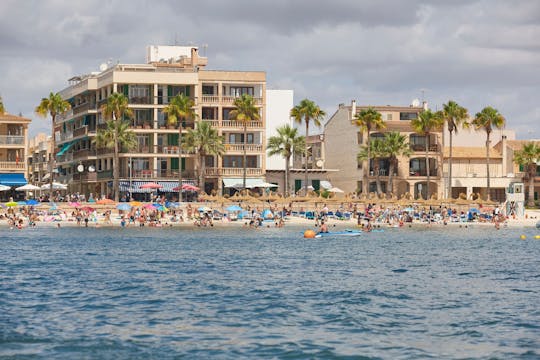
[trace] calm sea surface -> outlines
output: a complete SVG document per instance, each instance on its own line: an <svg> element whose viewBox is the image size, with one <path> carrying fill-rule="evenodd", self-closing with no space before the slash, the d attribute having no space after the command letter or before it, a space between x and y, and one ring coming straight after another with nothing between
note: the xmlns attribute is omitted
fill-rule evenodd
<svg viewBox="0 0 540 360"><path fill-rule="evenodd" d="M540 240L534 240L535 229L504 229L500 231L477 227L428 230L395 229L354 237L305 240L300 228L250 230L246 229L87 229L83 228L0 230L0 358L29 359L87 359L208 358L231 359L245 358L328 359L408 359L423 358L540 359ZM521 234L527 234L527 241L518 240Z"/></svg>

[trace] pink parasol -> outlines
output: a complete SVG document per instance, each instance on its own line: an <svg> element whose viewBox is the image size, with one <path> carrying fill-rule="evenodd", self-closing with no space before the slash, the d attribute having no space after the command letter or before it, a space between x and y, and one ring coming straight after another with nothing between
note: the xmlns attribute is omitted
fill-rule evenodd
<svg viewBox="0 0 540 360"><path fill-rule="evenodd" d="M182 186L182 190L191 191L198 191L201 189L198 187L193 185L187 184L183 184ZM178 191L179 189L179 187L175 187L174 189L173 187L173 191Z"/></svg>
<svg viewBox="0 0 540 360"><path fill-rule="evenodd" d="M152 182L148 183L147 183L139 187L142 189L159 189L163 187L162 185Z"/></svg>

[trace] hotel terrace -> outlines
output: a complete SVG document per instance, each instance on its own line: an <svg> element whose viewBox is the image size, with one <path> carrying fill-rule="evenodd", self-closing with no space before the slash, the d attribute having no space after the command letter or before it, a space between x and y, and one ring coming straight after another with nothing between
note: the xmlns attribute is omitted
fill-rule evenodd
<svg viewBox="0 0 540 360"><path fill-rule="evenodd" d="M72 109L62 116L58 117L55 126L55 136L57 143L57 162L59 169L59 181L70 184L70 191L80 191L85 194L110 194L112 190L112 150L96 149L92 141L99 129L106 125L100 109L112 93L117 92L125 94L133 111L131 126L137 137L137 147L131 151L122 150L120 156L120 192L140 193L139 187L143 182L156 181L163 186L163 191L170 191L178 185L178 173L181 169L184 183L195 183L195 154L182 154L181 165L178 158L178 128L168 125L166 115L162 112L171 98L181 93L193 99L198 117L183 123L183 133L194 126L194 121L208 121L224 136L226 153L219 157L207 156L206 161L206 176L205 191L217 190L221 192L225 187L242 182L243 127L240 122L230 120L229 114L234 108L233 101L242 94L253 95L256 106L260 107L260 121L253 121L248 125L247 142L247 171L248 183L253 184L264 181L265 169L265 113L266 76L264 71L232 71L206 70L207 58L199 56L197 47L163 46L149 46L147 50L147 64L130 64L102 65L99 72L70 78L71 85L60 92L61 96L72 104Z"/></svg>

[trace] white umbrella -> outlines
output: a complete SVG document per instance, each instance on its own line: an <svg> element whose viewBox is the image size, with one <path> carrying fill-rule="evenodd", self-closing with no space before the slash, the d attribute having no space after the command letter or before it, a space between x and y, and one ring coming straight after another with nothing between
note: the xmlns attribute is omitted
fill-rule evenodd
<svg viewBox="0 0 540 360"><path fill-rule="evenodd" d="M40 187L31 184L27 184L23 186L21 186L15 189L17 191L25 191L40 190Z"/></svg>
<svg viewBox="0 0 540 360"><path fill-rule="evenodd" d="M11 189L11 187L9 186L4 185L0 184L0 191L7 191Z"/></svg>
<svg viewBox="0 0 540 360"><path fill-rule="evenodd" d="M252 188L256 187L261 188L269 188L278 187L278 185L265 182L261 183L258 183L251 186Z"/></svg>
<svg viewBox="0 0 540 360"><path fill-rule="evenodd" d="M336 187L334 187L330 189L329 188L328 192L335 193L344 193L344 191Z"/></svg>
<svg viewBox="0 0 540 360"><path fill-rule="evenodd" d="M54 182L53 185L53 190L67 190L67 185L65 185L58 183ZM45 184L40 187L41 190L46 190L50 189L50 184Z"/></svg>

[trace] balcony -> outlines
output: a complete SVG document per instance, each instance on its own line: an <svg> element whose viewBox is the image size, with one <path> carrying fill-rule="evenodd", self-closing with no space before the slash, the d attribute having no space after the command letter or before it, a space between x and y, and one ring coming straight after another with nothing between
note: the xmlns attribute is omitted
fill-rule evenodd
<svg viewBox="0 0 540 360"><path fill-rule="evenodd" d="M234 101L239 97L233 96L222 96L221 99L221 103L226 104L234 104ZM256 105L262 105L263 101L262 102L263 99L259 97L253 97L253 104Z"/></svg>
<svg viewBox="0 0 540 360"><path fill-rule="evenodd" d="M410 147L412 151L417 152L425 152L426 150L426 145L424 144L410 144ZM437 144L429 144L428 151L433 152L439 152L440 146Z"/></svg>
<svg viewBox="0 0 540 360"><path fill-rule="evenodd" d="M201 99L201 103L206 104L219 104L220 102L220 97L216 95L202 95Z"/></svg>
<svg viewBox="0 0 540 360"><path fill-rule="evenodd" d="M219 127L219 120L211 119L202 119L203 122L208 123L213 127L215 128Z"/></svg>
<svg viewBox="0 0 540 360"><path fill-rule="evenodd" d="M25 163L20 161L0 161L0 170L25 170Z"/></svg>
<svg viewBox="0 0 540 360"><path fill-rule="evenodd" d="M153 97L149 96L142 96L136 97L134 96L129 98L129 104L141 104L148 105L153 104Z"/></svg>
<svg viewBox="0 0 540 360"><path fill-rule="evenodd" d="M24 136L3 135L0 135L0 145L9 145L24 146L25 142L25 140Z"/></svg>
<svg viewBox="0 0 540 360"><path fill-rule="evenodd" d="M222 127L225 128L242 128L244 127L244 123L240 121L232 120L223 120L222 123ZM263 124L262 121L251 121L246 124L246 128L250 129L257 128L263 128Z"/></svg>
<svg viewBox="0 0 540 360"><path fill-rule="evenodd" d="M424 169L420 170L410 170L409 172L409 176L412 177L423 177L427 176L427 171ZM430 169L430 176L437 177L438 175L438 170L436 169Z"/></svg>
<svg viewBox="0 0 540 360"><path fill-rule="evenodd" d="M83 126L74 130L73 131L73 137L77 137L84 136L88 134L88 126L86 125Z"/></svg>
<svg viewBox="0 0 540 360"><path fill-rule="evenodd" d="M73 152L73 159L77 160L80 159L84 159L88 158L92 156L96 156L96 151L92 149L84 149L80 150Z"/></svg>
<svg viewBox="0 0 540 360"><path fill-rule="evenodd" d="M85 172L83 173L74 173L73 176L73 181L76 182L96 182L98 178L97 173L95 172Z"/></svg>
<svg viewBox="0 0 540 360"><path fill-rule="evenodd" d="M244 146L243 144L234 143L226 143L225 145L225 149L226 151L237 152L243 152ZM263 151L262 144L247 144L245 145L246 149L246 152L259 152Z"/></svg>
<svg viewBox="0 0 540 360"><path fill-rule="evenodd" d="M243 176L243 168L205 168L205 172L207 176ZM262 175L262 168L246 168L246 176L258 176Z"/></svg>
<svg viewBox="0 0 540 360"><path fill-rule="evenodd" d="M125 172L123 170L119 176L123 178L142 179L178 179L179 175L179 171L177 170L157 169L159 170L142 169L144 170L133 170L130 177L129 171ZM194 171L186 170L182 170L182 178L194 178Z"/></svg>
<svg viewBox="0 0 540 360"><path fill-rule="evenodd" d="M91 110L96 111L97 111L97 108L95 103L91 103L87 102L79 105L72 108L72 112L73 116L76 116L80 114Z"/></svg>
<svg viewBox="0 0 540 360"><path fill-rule="evenodd" d="M208 94L206 95L202 95L201 100L201 104L213 105L220 104L225 104L230 105L234 104L235 99L239 98L235 96L221 96L213 94ZM260 97L254 97L253 100L254 105L259 105L259 106L263 104L263 99Z"/></svg>

